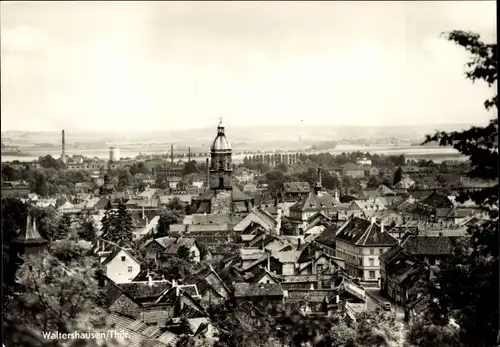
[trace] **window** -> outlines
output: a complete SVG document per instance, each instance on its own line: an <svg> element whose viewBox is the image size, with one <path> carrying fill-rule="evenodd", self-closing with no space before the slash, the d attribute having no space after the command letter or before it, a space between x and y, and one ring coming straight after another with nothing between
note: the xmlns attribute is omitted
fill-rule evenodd
<svg viewBox="0 0 500 347"><path fill-rule="evenodd" d="M358 261L359 261L359 265L362 266L363 264L363 258L359 258Z"/></svg>
<svg viewBox="0 0 500 347"><path fill-rule="evenodd" d="M370 255L374 255L374 249L372 248L370 248Z"/></svg>
<svg viewBox="0 0 500 347"><path fill-rule="evenodd" d="M224 181L223 177L219 177L219 187L223 187L224 185Z"/></svg>
<svg viewBox="0 0 500 347"><path fill-rule="evenodd" d="M373 267L374 265L374 258L369 258L369 266Z"/></svg>
<svg viewBox="0 0 500 347"><path fill-rule="evenodd" d="M123 262L126 261L126 257L124 256L122 256L121 259Z"/></svg>
<svg viewBox="0 0 500 347"><path fill-rule="evenodd" d="M129 266L128 268L128 272L131 273L133 270L132 266Z"/></svg>
<svg viewBox="0 0 500 347"><path fill-rule="evenodd" d="M379 254L383 254L384 253L384 249L382 248L380 249L379 250Z"/></svg>
<svg viewBox="0 0 500 347"><path fill-rule="evenodd" d="M322 273L323 269L323 265L322 264L318 264L316 267L316 270L318 274Z"/></svg>
<svg viewBox="0 0 500 347"><path fill-rule="evenodd" d="M369 271L369 278L371 279L375 279L375 271Z"/></svg>

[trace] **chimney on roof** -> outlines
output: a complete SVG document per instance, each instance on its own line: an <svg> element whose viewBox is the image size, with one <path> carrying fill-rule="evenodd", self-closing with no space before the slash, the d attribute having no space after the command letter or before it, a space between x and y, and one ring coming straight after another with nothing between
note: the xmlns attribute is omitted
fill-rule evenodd
<svg viewBox="0 0 500 347"><path fill-rule="evenodd" d="M205 189L208 190L209 188L209 174L210 170L209 165L209 160L210 159L206 158L206 172L205 185Z"/></svg>
<svg viewBox="0 0 500 347"><path fill-rule="evenodd" d="M384 221L382 220L380 224L381 233L384 233Z"/></svg>
<svg viewBox="0 0 500 347"><path fill-rule="evenodd" d="M62 146L61 159L63 163L66 163L65 148L65 130L62 130Z"/></svg>
<svg viewBox="0 0 500 347"><path fill-rule="evenodd" d="M267 258L267 271L269 272L271 271L270 264L270 256L271 258L270 253Z"/></svg>
<svg viewBox="0 0 500 347"><path fill-rule="evenodd" d="M299 236L298 241L297 250L300 250L301 246L301 239Z"/></svg>
<svg viewBox="0 0 500 347"><path fill-rule="evenodd" d="M371 223L372 225L376 223L376 217L371 217Z"/></svg>
<svg viewBox="0 0 500 347"><path fill-rule="evenodd" d="M148 275L148 285L151 286L153 285L153 283L151 275Z"/></svg>

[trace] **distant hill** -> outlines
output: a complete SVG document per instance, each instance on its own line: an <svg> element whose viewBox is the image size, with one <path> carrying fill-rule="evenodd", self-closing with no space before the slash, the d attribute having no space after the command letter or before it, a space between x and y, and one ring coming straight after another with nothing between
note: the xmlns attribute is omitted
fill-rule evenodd
<svg viewBox="0 0 500 347"><path fill-rule="evenodd" d="M338 127L326 126L265 126L243 127L226 127L226 133L231 143L246 147L252 147L264 143L269 144L274 143L279 147L289 147L290 145L308 147L316 143L324 141L336 141L348 139L365 139L369 140L394 138L416 143L422 141L425 135L433 132L437 129L445 131L460 130L471 126L467 124L445 124L441 125L417 126L342 126ZM66 131L66 143L68 147L78 144L91 144L103 146L109 145L148 144L170 144L179 145L188 144L194 146L207 146L214 138L216 131L216 126L208 128L195 128L187 130L139 132L112 132ZM24 146L32 146L36 143L43 143L57 145L61 143L61 131L45 132L21 132L9 131L2 133L2 138L8 138L13 145Z"/></svg>

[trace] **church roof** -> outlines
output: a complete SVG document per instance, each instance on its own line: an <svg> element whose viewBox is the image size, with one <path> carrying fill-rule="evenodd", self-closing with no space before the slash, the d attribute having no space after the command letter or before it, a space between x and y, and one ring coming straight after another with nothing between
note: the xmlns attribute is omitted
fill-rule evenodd
<svg viewBox="0 0 500 347"><path fill-rule="evenodd" d="M38 233L35 220L29 215L28 215L26 224L26 228L21 230L18 236L14 241L14 243L29 244L39 244L48 243L47 239L42 238L40 234Z"/></svg>
<svg viewBox="0 0 500 347"><path fill-rule="evenodd" d="M221 120L218 126L217 130L218 132L216 138L215 138L211 147L211 151L231 151L231 145L227 138L226 138L224 130L224 127Z"/></svg>

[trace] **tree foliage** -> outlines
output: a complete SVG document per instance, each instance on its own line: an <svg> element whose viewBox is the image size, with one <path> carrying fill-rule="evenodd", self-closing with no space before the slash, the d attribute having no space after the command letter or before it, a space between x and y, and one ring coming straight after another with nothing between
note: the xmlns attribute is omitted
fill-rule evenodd
<svg viewBox="0 0 500 347"><path fill-rule="evenodd" d="M118 205L118 209L114 209L109 201L105 209L105 214L102 220L102 237L123 247L129 247L132 243L133 237L132 233L133 229L133 224L132 217L124 204L120 202Z"/></svg>
<svg viewBox="0 0 500 347"><path fill-rule="evenodd" d="M82 239L89 242L93 242L96 240L97 234L96 227L95 227L93 219L88 215L84 214L79 217L78 236Z"/></svg>
<svg viewBox="0 0 500 347"><path fill-rule="evenodd" d="M174 211L169 211L162 215L161 215L159 220L155 237L161 237L168 236L170 231L170 225L172 224L176 224L181 223L184 216L183 214L178 211L180 210L172 210Z"/></svg>
<svg viewBox="0 0 500 347"><path fill-rule="evenodd" d="M402 179L403 177L403 172L401 168L402 167L398 167L394 173L393 184L394 185L398 184Z"/></svg>
<svg viewBox="0 0 500 347"><path fill-rule="evenodd" d="M72 223L71 216L67 214L64 214L60 219L58 225L54 238L56 240L63 239L69 236L69 235L71 231L71 227Z"/></svg>
<svg viewBox="0 0 500 347"><path fill-rule="evenodd" d="M105 312L99 308L102 295L96 279L96 261L87 257L76 258L64 264L52 254L46 251L40 255L33 255L26 258L24 263L18 271L19 285L16 295L9 300L5 311L3 328L5 345L12 346L75 346L79 345L96 346L98 341L44 341L41 332L57 331L64 333L77 331L82 332L104 331L105 327ZM76 243L70 247L79 247Z"/></svg>
<svg viewBox="0 0 500 347"><path fill-rule="evenodd" d="M427 310L427 318L437 325L446 325L450 318L454 317L460 327L460 340L467 346L492 346L499 341L499 325L498 294L499 290L498 225L498 185L475 192L463 192L459 198L459 202L470 198L490 213L490 220L469 228L467 237L461 239L456 243L451 259L440 266L440 270L435 281L429 281L427 287L433 299ZM471 166L470 177L485 179L498 179L498 120L494 119L485 127L473 127L468 130L451 132L438 132L432 136L428 136L425 142L438 141L441 146L452 146L463 154L469 156ZM467 64L466 78L473 81L482 80L492 86L496 81L497 56L496 44L484 44L477 34L460 31L453 31L445 34L447 39L463 47L470 53L472 58ZM497 95L485 102L486 109L497 106Z"/></svg>

